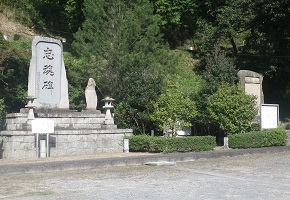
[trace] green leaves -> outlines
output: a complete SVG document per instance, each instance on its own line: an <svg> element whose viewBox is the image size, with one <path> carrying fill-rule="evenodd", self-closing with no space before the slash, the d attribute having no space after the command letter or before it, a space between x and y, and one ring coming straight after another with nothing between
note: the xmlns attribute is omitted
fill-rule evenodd
<svg viewBox="0 0 290 200"><path fill-rule="evenodd" d="M158 100L152 103L152 107L153 111L149 116L151 120L155 122L159 129L159 130L163 130L165 126L169 127L173 132L176 129L178 121L182 126L179 128L191 126L191 120L193 120L196 115L196 110L195 103L187 96L179 90L175 89L168 89L165 94L161 94Z"/></svg>
<svg viewBox="0 0 290 200"><path fill-rule="evenodd" d="M154 0L155 13L161 17L161 21L160 25L163 33L164 33L165 37L170 44L173 48L184 43L186 39L192 38L192 35L197 17L196 13L198 8L196 2L192 0Z"/></svg>
<svg viewBox="0 0 290 200"><path fill-rule="evenodd" d="M3 40L2 34L0 34L0 66L3 70L0 74L0 99L4 100L5 104L5 107L1 108L8 112L18 112L20 108L22 108L26 102L27 90L27 82L29 63L29 57L30 53L24 48L24 50L15 48L12 46L18 46L15 42L11 43Z"/></svg>
<svg viewBox="0 0 290 200"><path fill-rule="evenodd" d="M287 144L287 135L285 129L279 128L275 129L268 129L261 131L250 132L243 134L241 134L229 135L229 144L230 148L257 148L275 146L283 146Z"/></svg>
<svg viewBox="0 0 290 200"><path fill-rule="evenodd" d="M230 85L234 84L237 78L237 71L233 62L230 58L226 57L226 53L216 46L215 46L214 50L209 54L206 56L205 61L206 59L206 64L205 68L201 73L203 78L206 82L204 89L206 93L211 94L216 91L220 84L223 82L229 83Z"/></svg>
<svg viewBox="0 0 290 200"><path fill-rule="evenodd" d="M257 109L254 102L255 97L247 95L240 88L236 86L230 86L229 84L223 83L213 95L209 97L207 105L207 110L213 122L219 125L220 129L226 132L234 134L235 133L240 133L250 131L252 122L257 114Z"/></svg>
<svg viewBox="0 0 290 200"><path fill-rule="evenodd" d="M169 61L169 53L168 49L163 43L159 27L159 18L153 15L153 6L147 0L127 1L119 0L107 1L101 0L97 2L93 0L88 0L84 2L84 10L85 20L81 29L75 35L75 40L73 47L77 53L85 59L87 64L86 69L91 71L90 76L94 78L101 94L113 97L117 106L116 111L116 122L122 128L130 128L134 127L134 130L144 133L146 128L147 117L146 104L151 101L157 99L164 87L164 76L172 67L172 62Z"/></svg>

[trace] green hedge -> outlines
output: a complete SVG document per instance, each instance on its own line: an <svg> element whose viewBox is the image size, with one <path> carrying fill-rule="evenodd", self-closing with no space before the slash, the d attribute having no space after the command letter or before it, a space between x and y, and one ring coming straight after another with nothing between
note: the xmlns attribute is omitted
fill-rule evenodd
<svg viewBox="0 0 290 200"><path fill-rule="evenodd" d="M232 148L257 148L262 147L279 146L283 146L287 144L287 135L285 130L280 128L278 129L271 129L260 131L251 132L242 134L238 134L230 135L228 136L229 142L229 147Z"/></svg>
<svg viewBox="0 0 290 200"><path fill-rule="evenodd" d="M160 137L152 137L145 135L139 135L135 136L128 137L129 141L129 145L130 151L135 152L162 152L166 153L177 152L186 152L195 151L193 152L202 151L207 151L212 150L216 146L215 137L211 136L203 136L181 137L174 137L170 138Z"/></svg>
<svg viewBox="0 0 290 200"><path fill-rule="evenodd" d="M129 139L129 147L130 151L135 152L148 152L149 150L149 141L151 137L147 135L138 135L134 136L128 137L126 138Z"/></svg>

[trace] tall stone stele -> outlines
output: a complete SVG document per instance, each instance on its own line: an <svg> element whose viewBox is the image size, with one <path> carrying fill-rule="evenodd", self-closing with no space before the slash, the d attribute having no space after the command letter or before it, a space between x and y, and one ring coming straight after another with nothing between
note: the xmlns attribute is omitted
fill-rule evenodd
<svg viewBox="0 0 290 200"><path fill-rule="evenodd" d="M36 108L61 109L69 109L68 86L63 56L63 47L61 41L52 38L36 36L33 40L32 45L32 58L30 63L28 85L28 97L36 98L33 103Z"/></svg>
<svg viewBox="0 0 290 200"><path fill-rule="evenodd" d="M263 104L264 104L264 97L262 85L263 81L263 77L261 74L248 70L240 70L237 75L238 75L239 81L241 85L244 89L245 93L249 95L253 95L256 96L256 106L258 110L258 116L260 113L260 105Z"/></svg>

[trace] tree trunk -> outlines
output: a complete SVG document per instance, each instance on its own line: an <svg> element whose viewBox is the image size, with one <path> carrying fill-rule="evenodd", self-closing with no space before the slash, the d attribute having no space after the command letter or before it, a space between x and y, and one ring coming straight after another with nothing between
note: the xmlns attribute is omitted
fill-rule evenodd
<svg viewBox="0 0 290 200"><path fill-rule="evenodd" d="M235 56L236 56L238 52L236 44L233 38L234 37L230 37L230 41L232 45L233 49L233 52Z"/></svg>

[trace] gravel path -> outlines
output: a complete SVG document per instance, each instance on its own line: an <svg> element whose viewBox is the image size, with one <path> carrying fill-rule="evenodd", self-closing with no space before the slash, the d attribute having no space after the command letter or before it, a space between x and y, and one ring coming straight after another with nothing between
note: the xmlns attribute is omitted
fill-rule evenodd
<svg viewBox="0 0 290 200"><path fill-rule="evenodd" d="M11 174L1 175L0 182L0 199L22 199L26 200L47 199L98 199L103 200L112 199L117 200L130 199L164 199L169 200L184 199L246 199L273 199L277 200L282 199L290 199L290 156L289 152L277 153L248 155L224 158L199 160L191 162L186 162L178 163L173 166L138 166L116 167L88 170L80 170L44 173Z"/></svg>

